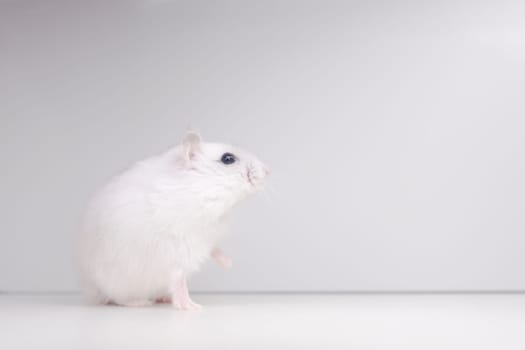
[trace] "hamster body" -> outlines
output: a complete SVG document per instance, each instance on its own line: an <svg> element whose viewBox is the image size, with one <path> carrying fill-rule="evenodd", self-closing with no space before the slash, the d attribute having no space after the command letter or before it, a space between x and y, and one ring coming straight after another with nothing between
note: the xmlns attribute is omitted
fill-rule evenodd
<svg viewBox="0 0 525 350"><path fill-rule="evenodd" d="M170 302L179 309L195 309L200 307L191 300L187 291L186 278L197 270L211 256L224 265L230 264L228 259L216 245L226 232L228 213L238 202L261 187L268 172L264 164L251 154L228 145L202 142L198 134L189 132L181 144L164 153L139 162L123 173L113 179L96 194L88 207L80 237L80 259L82 278L86 294L91 300L100 303L114 303L120 305L139 306L146 305L159 301Z"/></svg>

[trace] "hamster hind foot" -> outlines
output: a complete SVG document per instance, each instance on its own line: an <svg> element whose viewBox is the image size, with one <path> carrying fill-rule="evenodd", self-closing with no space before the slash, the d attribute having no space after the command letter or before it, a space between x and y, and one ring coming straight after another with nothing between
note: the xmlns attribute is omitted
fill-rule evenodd
<svg viewBox="0 0 525 350"><path fill-rule="evenodd" d="M202 306L192 301L189 295L185 276L181 276L174 286L174 291L171 300L173 307L179 310L184 310L193 311L198 310L202 308Z"/></svg>

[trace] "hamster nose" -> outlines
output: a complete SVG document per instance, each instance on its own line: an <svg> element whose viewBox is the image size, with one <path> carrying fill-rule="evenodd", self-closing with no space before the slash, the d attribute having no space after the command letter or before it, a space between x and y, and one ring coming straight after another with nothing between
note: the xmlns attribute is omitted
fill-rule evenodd
<svg viewBox="0 0 525 350"><path fill-rule="evenodd" d="M263 165L262 169L263 169L264 176L268 176L270 173L270 172L267 166Z"/></svg>

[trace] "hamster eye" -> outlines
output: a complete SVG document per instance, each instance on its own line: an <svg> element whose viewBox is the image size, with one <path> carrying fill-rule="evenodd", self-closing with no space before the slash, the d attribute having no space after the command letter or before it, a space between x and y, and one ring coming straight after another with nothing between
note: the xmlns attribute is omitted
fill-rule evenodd
<svg viewBox="0 0 525 350"><path fill-rule="evenodd" d="M236 161L236 157L233 154L229 153L224 153L221 158L221 162L224 164L228 165L233 163Z"/></svg>

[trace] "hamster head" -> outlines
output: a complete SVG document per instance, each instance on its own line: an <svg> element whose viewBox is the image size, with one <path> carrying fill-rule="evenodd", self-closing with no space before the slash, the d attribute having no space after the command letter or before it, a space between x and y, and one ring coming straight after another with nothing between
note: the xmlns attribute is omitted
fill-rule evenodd
<svg viewBox="0 0 525 350"><path fill-rule="evenodd" d="M183 174L194 183L193 190L202 191L208 196L214 197L218 200L222 199L229 202L234 202L249 194L257 191L262 188L269 171L265 165L251 153L230 145L224 144L203 142L199 134L191 131L186 133L181 144L175 149L178 167Z"/></svg>

